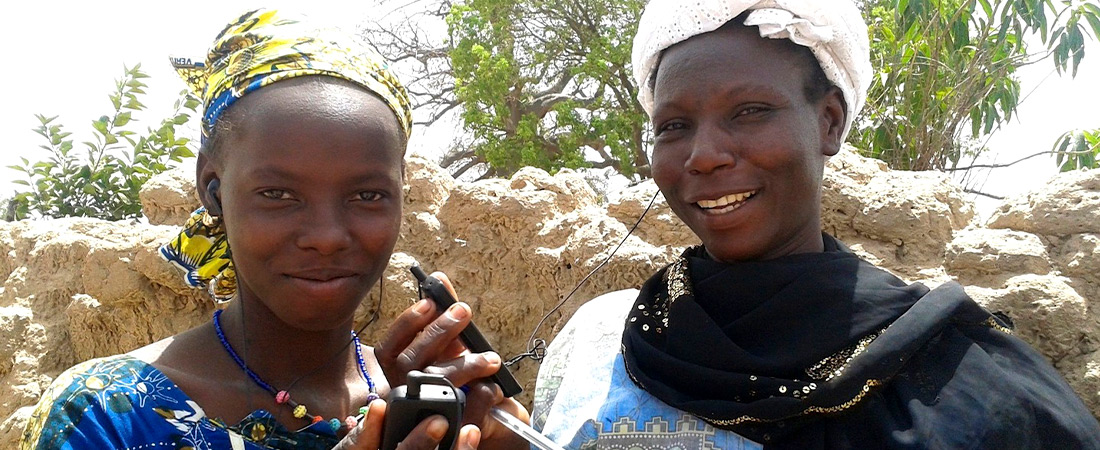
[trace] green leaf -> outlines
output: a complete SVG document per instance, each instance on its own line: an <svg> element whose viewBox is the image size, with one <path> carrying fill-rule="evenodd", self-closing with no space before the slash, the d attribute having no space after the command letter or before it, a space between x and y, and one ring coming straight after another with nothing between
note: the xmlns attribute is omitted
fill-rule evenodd
<svg viewBox="0 0 1100 450"><path fill-rule="evenodd" d="M981 7L985 17L990 18L994 17L993 12L993 8L988 0L978 0L978 2Z"/></svg>
<svg viewBox="0 0 1100 450"><path fill-rule="evenodd" d="M1093 39L1100 41L1100 11L1095 14L1085 14L1084 17L1091 27ZM1094 5L1085 4L1088 6L1092 6Z"/></svg>
<svg viewBox="0 0 1100 450"><path fill-rule="evenodd" d="M114 127L121 127L125 125L130 122L131 118L131 112L122 112L115 116L113 123Z"/></svg>
<svg viewBox="0 0 1100 450"><path fill-rule="evenodd" d="M92 127L102 135L106 135L108 133L107 126L109 119L107 116L102 116L99 120L93 121Z"/></svg>

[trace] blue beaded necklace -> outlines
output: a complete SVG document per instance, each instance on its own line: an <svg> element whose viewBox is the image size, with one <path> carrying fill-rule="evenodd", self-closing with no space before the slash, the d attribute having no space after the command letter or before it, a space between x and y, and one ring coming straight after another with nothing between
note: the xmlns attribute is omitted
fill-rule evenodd
<svg viewBox="0 0 1100 450"><path fill-rule="evenodd" d="M260 387L273 395L277 404L286 404L292 408L294 417L299 418L306 418L313 424L323 421L322 417L309 414L306 406L291 399L288 390L278 390L263 380L245 364L229 343L225 336L220 323L220 316L223 310L216 310L213 315L213 324L218 337L225 350L242 370L247 374L250 379ZM367 383L369 388L369 393L367 397L367 405L376 399L380 398L376 392L375 384L367 372L361 350L357 333L352 330L351 335L355 350L359 372ZM366 414L367 407L366 406L359 408L359 416L349 416L342 422L334 417L327 422L334 433L338 432L342 425L347 426L349 430L357 425L359 418Z"/></svg>

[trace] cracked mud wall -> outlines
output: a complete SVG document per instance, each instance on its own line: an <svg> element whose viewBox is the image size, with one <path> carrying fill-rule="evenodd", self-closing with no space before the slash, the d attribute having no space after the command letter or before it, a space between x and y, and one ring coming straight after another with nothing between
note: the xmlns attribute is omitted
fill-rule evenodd
<svg viewBox="0 0 1100 450"><path fill-rule="evenodd" d="M962 191L943 174L932 172L895 172L848 149L829 161L824 180L823 229L845 242L862 257L908 280L934 285L957 278L982 305L1011 315L1018 335L1038 348L1067 378L1094 413L1100 413L1100 313L1090 304L1100 297L1100 171L1061 174L1040 190L1007 200L987 223L975 223L973 207ZM196 203L190 168L180 168L149 181L141 197L149 223L115 222L76 218L0 224L0 447L12 448L39 394L59 372L84 359L125 352L209 320L213 305L202 292L184 286L177 270L161 260L156 248L172 236ZM657 189L651 181L630 188L612 202L602 202L580 175L566 169L552 177L539 169L523 169L510 179L458 182L431 162L411 157L408 161L403 230L382 284L381 322L367 329L364 342L376 342L388 323L416 297L408 267L417 261L428 270L443 270L453 279L461 298L472 305L478 325L505 358L521 353L535 324L589 272L603 261L641 214ZM607 266L595 274L564 307L549 317L537 337L549 340L583 301L607 291L635 287L697 240L658 196L652 209ZM537 366L524 360L516 372L530 396ZM379 299L377 287L357 313L359 321L369 317Z"/></svg>

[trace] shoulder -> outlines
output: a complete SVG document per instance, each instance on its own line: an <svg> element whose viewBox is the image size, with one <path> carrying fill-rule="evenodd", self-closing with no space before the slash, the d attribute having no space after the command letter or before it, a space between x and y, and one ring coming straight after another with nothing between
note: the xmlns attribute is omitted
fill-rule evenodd
<svg viewBox="0 0 1100 450"><path fill-rule="evenodd" d="M178 404L186 408L186 399L166 376L151 365L129 355L118 355L86 361L62 372L43 394L24 430L23 449L40 448L59 448L67 444L75 448L93 448L125 445L126 432L149 431L149 427L133 424L150 421L163 422L156 410L163 403Z"/></svg>
<svg viewBox="0 0 1100 450"><path fill-rule="evenodd" d="M618 326L625 320L630 308L636 301L639 291L635 289L625 289L604 294L594 298L580 306L572 316L563 330L581 328L585 328L590 325L611 324Z"/></svg>
<svg viewBox="0 0 1100 450"><path fill-rule="evenodd" d="M93 409L107 408L121 395L125 395L125 385L133 385L135 379L153 369L146 363L126 355L116 355L108 357L93 359L76 365L59 374L44 392L24 430L23 448L56 448L66 441L79 423L89 421L84 418L94 414Z"/></svg>
<svg viewBox="0 0 1100 450"><path fill-rule="evenodd" d="M150 344L130 352L125 355L146 363L170 378L184 390L194 395L198 395L210 384L211 380L225 380L228 374L235 374L238 370L229 358L209 357L211 349L219 349L220 345L210 324L207 323L181 333Z"/></svg>
<svg viewBox="0 0 1100 450"><path fill-rule="evenodd" d="M946 441L955 438L967 439L978 437L984 442L1018 448L1100 448L1100 425L1062 376L1042 355L1012 333L1004 324L969 298L957 284L949 283L932 290L926 299L940 301L949 313L945 326L917 351L891 384L892 394L905 398L914 424L922 423L929 427L928 431L941 430L931 435L944 440L946 447L954 446ZM928 308L927 313L933 313L934 308Z"/></svg>
<svg viewBox="0 0 1100 450"><path fill-rule="evenodd" d="M539 369L534 396L533 421L538 428L543 425L551 409L571 408L575 398L600 395L608 389L613 361L621 346L621 337L626 317L638 294L638 290L630 289L604 294L585 303L576 311L547 348L546 356ZM559 392L568 394L559 399Z"/></svg>
<svg viewBox="0 0 1100 450"><path fill-rule="evenodd" d="M196 352L208 348L211 344L210 336L214 334L208 322L175 335L170 336L127 353L129 356L160 368L175 366L174 361L182 359L191 360Z"/></svg>
<svg viewBox="0 0 1100 450"><path fill-rule="evenodd" d="M635 289L627 289L604 294L589 301L579 307L554 339L548 350L548 354L561 355L569 355L572 347L590 348L593 344L611 341L615 342L614 351L618 350L624 322L637 297L639 291Z"/></svg>
<svg viewBox="0 0 1100 450"><path fill-rule="evenodd" d="M59 398L65 393L111 391L119 389L123 385L147 372L157 370L145 362L126 354L122 354L85 361L70 368L58 375L41 399L45 400L50 397Z"/></svg>

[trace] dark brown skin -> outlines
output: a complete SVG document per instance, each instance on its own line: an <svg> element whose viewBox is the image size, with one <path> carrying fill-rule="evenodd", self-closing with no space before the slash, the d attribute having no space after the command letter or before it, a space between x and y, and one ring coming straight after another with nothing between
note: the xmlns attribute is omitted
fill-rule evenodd
<svg viewBox="0 0 1100 450"><path fill-rule="evenodd" d="M723 262L770 259L792 254L824 251L820 225L821 183L825 158L838 152L846 114L842 93L833 86L820 100L812 101L805 94L807 71L805 59L791 50L790 41L761 38L756 27L738 26L696 36L667 49L662 57L655 83L653 177L673 210L700 238L712 257ZM726 212L706 211L697 203L743 193L754 193L738 207Z"/></svg>
<svg viewBox="0 0 1100 450"><path fill-rule="evenodd" d="M282 81L245 96L232 107L233 128L214 155L200 153L197 170L198 194L208 209L219 203L233 253L239 284L239 296L221 316L226 338L251 369L276 388L289 389L295 401L307 406L311 414L343 420L365 404L369 388L361 376L349 341L355 309L385 269L399 233L402 199L404 136L392 112L378 97L350 83L326 77L303 77ZM224 351L211 322L130 353L162 371L210 416L234 424L259 408L267 410L282 424L293 430L309 425L249 379ZM437 354L445 359L417 359L418 369L447 372L457 386L492 374L499 368L499 355ZM386 402L375 401L360 426L348 434L337 449L377 449ZM425 419L402 444L402 448L434 448L447 429L439 417ZM383 396L391 385L369 346L363 350L368 371ZM459 314L430 315L442 331L466 325L471 309L462 303ZM458 448L477 448L482 432L472 425L461 429ZM483 414L498 398L482 394L470 399L474 413ZM205 189L213 178L221 181L217 198ZM409 344L399 338L393 346Z"/></svg>

